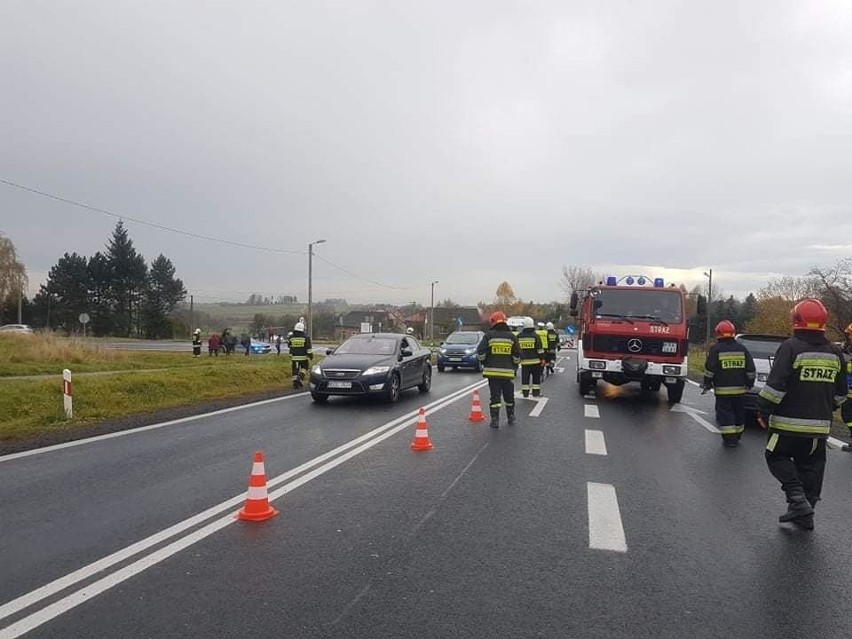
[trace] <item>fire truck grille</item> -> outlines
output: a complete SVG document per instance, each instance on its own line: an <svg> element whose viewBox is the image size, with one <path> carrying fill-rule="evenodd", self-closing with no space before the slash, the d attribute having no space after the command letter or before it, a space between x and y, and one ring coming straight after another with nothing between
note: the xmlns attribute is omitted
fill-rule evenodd
<svg viewBox="0 0 852 639"><path fill-rule="evenodd" d="M643 338L623 336L616 336L598 335L593 338L593 351L601 353L613 353L629 355L651 355L672 356L678 354L677 346L673 352L669 348L664 350L664 343L677 343L675 339Z"/></svg>

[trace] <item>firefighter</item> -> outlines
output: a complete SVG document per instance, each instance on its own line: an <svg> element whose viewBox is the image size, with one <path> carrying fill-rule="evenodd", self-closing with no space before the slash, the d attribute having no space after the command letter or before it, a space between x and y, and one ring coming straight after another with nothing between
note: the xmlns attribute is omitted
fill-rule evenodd
<svg viewBox="0 0 852 639"><path fill-rule="evenodd" d="M814 508L820 497L826 461L826 440L829 434L834 410L847 399L847 384L842 353L824 337L828 311L818 299L803 299L791 309L793 336L779 347L765 386L759 394L760 412L768 415L768 440L765 455L770 472L778 479L787 498L788 510L778 517L780 522L790 522L803 529L812 530L814 526Z"/></svg>
<svg viewBox="0 0 852 639"><path fill-rule="evenodd" d="M195 357L199 357L201 352L201 346L202 342L201 335L201 329L197 328L193 333L192 339L193 355Z"/></svg>
<svg viewBox="0 0 852 639"><path fill-rule="evenodd" d="M300 388L304 385L302 378L307 376L307 372L309 361L313 359L312 346L310 338L305 333L305 325L303 321L299 321L294 326L292 334L288 336L288 344L291 362L292 372L292 380L293 388Z"/></svg>
<svg viewBox="0 0 852 639"><path fill-rule="evenodd" d="M554 372L554 368L557 355L557 351L561 349L559 337L552 322L547 322L546 327L547 333L546 354L545 358L546 362L546 373L548 377Z"/></svg>
<svg viewBox="0 0 852 639"><path fill-rule="evenodd" d="M505 404L508 424L515 424L514 397L514 380L521 357L518 341L507 326L505 313L496 310L490 317L491 329L485 335L477 348L477 356L483 367L483 376L488 379L490 394L490 415L492 428L499 428L499 416L501 405Z"/></svg>
<svg viewBox="0 0 852 639"><path fill-rule="evenodd" d="M744 429L745 413L744 405L746 391L754 386L756 375L754 362L750 353L740 344L733 339L736 332L734 324L727 320L722 320L715 328L717 343L710 348L706 358L703 388L705 392L715 387L715 410L723 445L727 447L737 447Z"/></svg>
<svg viewBox="0 0 852 639"><path fill-rule="evenodd" d="M521 365L522 379L521 390L524 397L529 397L531 391L533 397L539 397L541 393L541 378L543 367L545 348L540 336L536 330L532 319L528 317L524 319L522 330L518 337L518 341L521 351Z"/></svg>
<svg viewBox="0 0 852 639"><path fill-rule="evenodd" d="M844 331L845 335L845 339L843 345L843 350L846 368L847 390L847 401L842 404L841 409L841 417L852 435L852 324L849 324ZM842 451L852 452L852 444L847 444L842 447Z"/></svg>
<svg viewBox="0 0 852 639"><path fill-rule="evenodd" d="M545 323L540 321L536 325L536 333L540 338L544 351L542 355L542 380L544 377L547 361L547 357L548 337Z"/></svg>

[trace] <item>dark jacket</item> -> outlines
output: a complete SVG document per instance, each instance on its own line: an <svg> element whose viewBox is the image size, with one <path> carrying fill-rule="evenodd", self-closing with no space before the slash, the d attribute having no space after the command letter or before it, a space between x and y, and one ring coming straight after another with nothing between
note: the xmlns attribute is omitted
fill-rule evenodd
<svg viewBox="0 0 852 639"><path fill-rule="evenodd" d="M483 363L483 376L487 378L504 378L513 379L521 359L521 352L516 338L505 323L499 323L487 332L478 347L477 354L479 361Z"/></svg>
<svg viewBox="0 0 852 639"><path fill-rule="evenodd" d="M708 389L715 386L715 396L737 396L744 395L747 389L754 387L756 374L754 360L748 350L732 338L726 338L720 340L709 349L705 362L704 387Z"/></svg>
<svg viewBox="0 0 852 639"><path fill-rule="evenodd" d="M295 362L302 361L306 361L313 358L311 339L302 331L294 331L288 339L288 344L291 361Z"/></svg>
<svg viewBox="0 0 852 639"><path fill-rule="evenodd" d="M544 356L545 348L541 340L541 336L536 332L535 328L524 328L518 336L518 342L521 352L521 366L539 365Z"/></svg>
<svg viewBox="0 0 852 639"><path fill-rule="evenodd" d="M782 343L778 350L765 387L760 391L761 410L772 413L768 423L770 431L793 436L826 438L829 434L833 412L847 397L847 385L844 358L837 348L828 342L823 333L812 331L795 331L793 337Z"/></svg>
<svg viewBox="0 0 852 639"><path fill-rule="evenodd" d="M561 348L558 333L554 330L547 330L547 340L546 350L552 353L556 353Z"/></svg>

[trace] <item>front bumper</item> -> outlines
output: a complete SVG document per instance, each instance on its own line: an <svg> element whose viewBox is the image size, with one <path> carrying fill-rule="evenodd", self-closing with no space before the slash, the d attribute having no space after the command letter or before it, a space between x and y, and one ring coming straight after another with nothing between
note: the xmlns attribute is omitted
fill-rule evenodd
<svg viewBox="0 0 852 639"><path fill-rule="evenodd" d="M471 354L447 352L443 354L438 352L437 364L442 367L479 368L480 364L478 359L476 353Z"/></svg>
<svg viewBox="0 0 852 639"><path fill-rule="evenodd" d="M623 374L622 361L618 359L589 358L583 357L579 359L579 370L582 372L591 372L594 378L603 377L604 373L611 373ZM688 357L685 357L681 363L653 362L648 362L647 368L644 373L645 376L654 376L672 378L686 378L688 369ZM593 362L603 362L603 365L599 364L593 364Z"/></svg>
<svg viewBox="0 0 852 639"><path fill-rule="evenodd" d="M311 373L309 380L309 391L316 393L326 395L355 396L361 396L381 394L387 391L390 378L385 374L375 375L366 377L361 376L354 379L340 380L333 380Z"/></svg>

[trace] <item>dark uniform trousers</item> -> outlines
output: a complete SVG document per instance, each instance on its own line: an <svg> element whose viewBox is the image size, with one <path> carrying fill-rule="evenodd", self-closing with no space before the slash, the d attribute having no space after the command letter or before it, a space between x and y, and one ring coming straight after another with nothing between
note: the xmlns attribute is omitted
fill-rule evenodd
<svg viewBox="0 0 852 639"><path fill-rule="evenodd" d="M792 436L773 432L769 436L765 454L767 464L772 475L781 482L782 490L789 495L791 490L803 490L806 498L813 506L820 498L826 461L826 440L812 437Z"/></svg>
<svg viewBox="0 0 852 639"><path fill-rule="evenodd" d="M541 395L541 384L543 368L540 363L533 365L521 365L522 388L522 392L525 397L529 395L530 388L532 392L532 396L537 397ZM532 382L530 385L530 379Z"/></svg>
<svg viewBox="0 0 852 639"><path fill-rule="evenodd" d="M502 377L489 377L488 382L490 394L490 409L499 409L503 403L509 409L514 410L514 379Z"/></svg>
<svg viewBox="0 0 852 639"><path fill-rule="evenodd" d="M745 421L745 395L716 395L715 402L716 419L723 436L734 436L740 439Z"/></svg>

